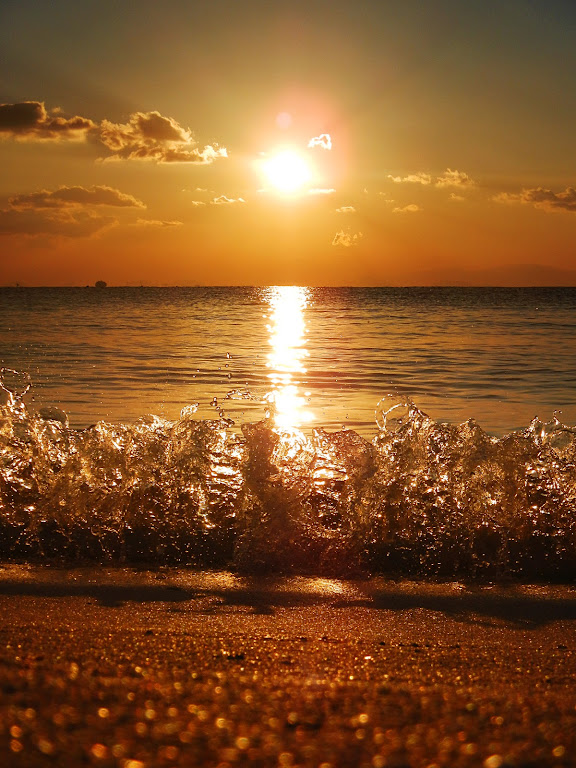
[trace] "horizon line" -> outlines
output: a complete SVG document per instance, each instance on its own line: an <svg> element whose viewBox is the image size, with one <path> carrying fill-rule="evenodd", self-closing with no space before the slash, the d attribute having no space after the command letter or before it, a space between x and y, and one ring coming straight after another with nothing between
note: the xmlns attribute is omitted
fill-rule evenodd
<svg viewBox="0 0 576 768"><path fill-rule="evenodd" d="M403 284L375 284L353 285L348 284L324 285L293 283L273 283L201 284L197 283L191 284L108 284L104 286L98 286L94 284L61 284L27 285L19 283L0 284L0 289L78 289L85 290L89 289L103 291L110 289L125 288L135 289L148 288L256 288L279 287L301 287L319 289L331 289L346 288L363 289L400 288L404 289L413 288L452 288L483 289L494 288L513 289L535 288L539 289L550 288L576 288L576 284L509 284L495 283L471 284L454 282L456 283L425 283Z"/></svg>

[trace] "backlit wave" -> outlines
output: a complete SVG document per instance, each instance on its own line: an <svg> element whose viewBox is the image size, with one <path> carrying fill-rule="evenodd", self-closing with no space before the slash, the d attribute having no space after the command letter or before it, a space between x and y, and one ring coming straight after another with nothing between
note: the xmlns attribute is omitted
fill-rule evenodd
<svg viewBox="0 0 576 768"><path fill-rule="evenodd" d="M474 577L573 580L576 575L576 432L555 419L545 424L535 420L525 430L491 438L472 420L459 425L437 424L408 399L395 394L383 398L375 410L379 431L371 443L350 429L330 433L317 429L308 437L296 429L278 426L273 417L244 425L239 436L226 419L196 420L193 408L184 408L180 419L171 422L148 415L131 424L98 423L84 430L71 429L62 411L33 413L21 401L30 380L13 375L7 404L0 408L0 555L3 559L170 563L232 567L249 574L264 571L347 575L367 572Z"/></svg>

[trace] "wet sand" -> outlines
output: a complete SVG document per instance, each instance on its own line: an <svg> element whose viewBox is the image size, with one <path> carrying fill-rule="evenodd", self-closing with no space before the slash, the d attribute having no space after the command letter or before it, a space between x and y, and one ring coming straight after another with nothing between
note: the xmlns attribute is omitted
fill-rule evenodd
<svg viewBox="0 0 576 768"><path fill-rule="evenodd" d="M132 768L148 766L243 766L384 768L390 766L576 766L576 588L515 585L504 587L384 581L344 581L298 578L253 581L225 573L198 573L182 570L72 569L7 565L0 568L0 766L90 766Z"/></svg>

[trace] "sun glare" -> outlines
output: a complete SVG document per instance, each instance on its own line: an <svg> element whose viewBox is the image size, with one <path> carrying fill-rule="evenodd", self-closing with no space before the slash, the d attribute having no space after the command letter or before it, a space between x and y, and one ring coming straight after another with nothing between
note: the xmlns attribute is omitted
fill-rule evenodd
<svg viewBox="0 0 576 768"><path fill-rule="evenodd" d="M311 172L308 165L302 156L293 151L285 150L274 155L263 163L263 169L264 175L268 183L275 189L280 192L287 193L293 193L303 188L311 180Z"/></svg>

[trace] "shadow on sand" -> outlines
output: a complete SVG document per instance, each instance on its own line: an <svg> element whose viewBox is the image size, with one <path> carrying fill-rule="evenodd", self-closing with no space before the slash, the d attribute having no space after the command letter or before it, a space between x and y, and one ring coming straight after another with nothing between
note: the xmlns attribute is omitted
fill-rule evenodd
<svg viewBox="0 0 576 768"><path fill-rule="evenodd" d="M498 585L466 585L458 583L392 581L381 579L346 581L302 577L254 578L240 577L227 572L140 571L125 569L60 569L9 565L0 569L0 596L47 598L87 598L109 607L119 607L129 602L178 604L189 603L188 611L217 613L234 607L249 608L256 614L273 614L276 609L327 605L333 608L368 609L375 611L407 611L420 609L475 623L490 619L530 629L558 621L576 621L576 589L570 586Z"/></svg>

